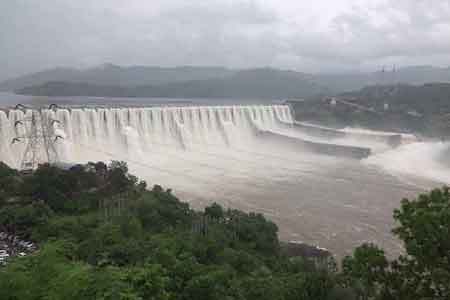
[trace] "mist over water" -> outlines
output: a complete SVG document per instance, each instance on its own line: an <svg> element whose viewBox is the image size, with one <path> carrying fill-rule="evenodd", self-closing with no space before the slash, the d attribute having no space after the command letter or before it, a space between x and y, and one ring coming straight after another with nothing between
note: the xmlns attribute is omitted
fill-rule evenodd
<svg viewBox="0 0 450 300"><path fill-rule="evenodd" d="M412 177L426 178L444 184L450 183L450 171L448 163L448 158L447 154L450 148L450 143L446 142L416 142L403 145L395 149L391 149L381 153L372 156L365 160L366 164L376 165L393 174L404 175L408 175Z"/></svg>
<svg viewBox="0 0 450 300"><path fill-rule="evenodd" d="M328 248L339 256L344 255L363 242L372 241L384 247L392 256L401 252L401 245L389 232L393 226L392 211L404 197L413 197L424 190L450 181L450 169L440 160L449 148L449 143L416 142L410 137L405 139L406 143L394 148L383 140L385 133L345 130L346 134L337 138L325 138L295 127L289 107L283 105L201 106L134 108L101 108L42 110L42 120L59 120L51 126L52 134L62 136L54 144L58 162L83 163L90 161L124 160L128 162L131 172L151 184L159 184L172 189L182 200L189 201L194 208L201 208L215 201L225 206L263 213L279 225L281 238L285 240L299 240ZM9 143L16 136L26 134L26 126L14 126L15 122L29 118L34 111L0 111L0 160L19 168L26 143ZM292 145L285 137L327 143L372 148L372 155L363 160L314 153ZM267 138L268 132L277 136L276 140Z"/></svg>

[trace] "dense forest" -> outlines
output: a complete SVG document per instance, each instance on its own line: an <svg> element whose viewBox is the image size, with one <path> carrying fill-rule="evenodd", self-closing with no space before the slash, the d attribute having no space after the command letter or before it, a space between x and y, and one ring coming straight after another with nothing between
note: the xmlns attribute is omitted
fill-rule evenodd
<svg viewBox="0 0 450 300"><path fill-rule="evenodd" d="M175 197L172 192L156 185L151 189L129 173L125 162L113 162L109 165L100 162L63 169L43 164L32 174L21 174L0 162L0 231L37 244L37 250L24 256L11 256L0 269L0 299L10 300L47 299L158 299L167 300L184 299L207 300L239 299L278 300L311 299L450 299L450 191L446 188L438 189L411 200L404 199L400 208L393 213L398 225L393 231L404 243L406 254L393 261L387 260L382 249L368 243L354 250L354 255L344 258L339 269L332 259L314 260L285 254L277 235L277 226L259 214L249 213L231 209L226 210L216 203L200 211L195 211Z"/></svg>

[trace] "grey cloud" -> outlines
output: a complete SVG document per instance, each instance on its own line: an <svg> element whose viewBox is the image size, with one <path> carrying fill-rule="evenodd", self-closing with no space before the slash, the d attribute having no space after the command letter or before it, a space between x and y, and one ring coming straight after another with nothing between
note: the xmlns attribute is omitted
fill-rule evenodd
<svg viewBox="0 0 450 300"><path fill-rule="evenodd" d="M401 64L405 57L415 57L418 64L427 63L422 58L440 56L450 51L450 11L448 2L443 3L424 1L393 0L369 9L355 9L335 17L330 24L330 31L322 32L297 33L295 37L294 50L298 55L333 62L340 61L346 63L353 63L362 65L371 61L377 62L382 59L397 58ZM449 64L448 59L440 62L442 64Z"/></svg>
<svg viewBox="0 0 450 300"><path fill-rule="evenodd" d="M361 5L342 12L337 11L325 28L306 23L311 18L310 13L302 10L294 12L288 17L266 5L269 1L257 0L204 1L184 0L134 0L122 1L118 0L78 1L67 0L49 1L16 0L1 2L0 7L0 79L58 65L84 67L105 62L170 66L177 65L222 65L233 67L273 66L314 72L321 71L353 69L371 69L382 63L413 64L450 64L450 58L444 55L450 51L450 1L400 0L381 0L375 5ZM335 5L325 3L331 9L339 5L337 0ZM283 1L279 1L272 5L283 6Z"/></svg>

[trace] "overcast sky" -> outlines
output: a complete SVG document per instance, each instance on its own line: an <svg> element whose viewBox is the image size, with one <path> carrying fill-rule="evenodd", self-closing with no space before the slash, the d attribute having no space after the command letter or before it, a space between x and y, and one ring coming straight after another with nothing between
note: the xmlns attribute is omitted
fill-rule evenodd
<svg viewBox="0 0 450 300"><path fill-rule="evenodd" d="M107 62L123 65L220 65L238 68L261 66L271 66L309 72L327 72L380 69L382 65L391 65L395 63L399 66L422 64L450 66L450 0L227 0L0 0L0 79L55 66L87 67Z"/></svg>

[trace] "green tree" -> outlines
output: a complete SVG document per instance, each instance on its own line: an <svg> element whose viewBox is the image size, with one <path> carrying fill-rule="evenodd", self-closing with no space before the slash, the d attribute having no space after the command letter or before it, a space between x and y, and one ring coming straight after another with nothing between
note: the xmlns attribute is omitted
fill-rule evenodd
<svg viewBox="0 0 450 300"><path fill-rule="evenodd" d="M449 188L445 187L441 189L436 189L427 194L423 194L414 200L403 199L400 209L395 210L394 217L399 224L393 231L404 243L406 254L388 264L382 250L373 245L364 245L356 249L352 257L348 257L343 260L343 280L344 286L353 288L362 299L406 300L411 299L450 299L450 195Z"/></svg>
<svg viewBox="0 0 450 300"><path fill-rule="evenodd" d="M361 299L371 299L379 294L385 281L388 266L388 262L386 258L383 250L372 244L363 244L363 245L355 249L353 255L344 258L342 264L342 276L346 286L350 286L353 287Z"/></svg>
<svg viewBox="0 0 450 300"><path fill-rule="evenodd" d="M255 300L259 299L262 300L282 300L284 297L284 288L283 284L281 280L275 276L271 274L265 274L261 272L255 272L255 274L244 279L241 282L240 288L244 296L244 299Z"/></svg>
<svg viewBox="0 0 450 300"><path fill-rule="evenodd" d="M142 267L136 267L132 268L127 271L126 279L133 287L136 292L142 299L155 300L169 300L171 295L168 289L169 287L170 279L167 275L167 271L160 265L156 264L151 264L147 263Z"/></svg>
<svg viewBox="0 0 450 300"><path fill-rule="evenodd" d="M0 209L0 230L3 231L22 236L24 238L28 238L31 234L33 228L45 224L53 214L50 208L42 202L34 202L34 203L23 205L12 205L6 206Z"/></svg>
<svg viewBox="0 0 450 300"><path fill-rule="evenodd" d="M215 220L220 221L224 219L224 215L225 215L223 208L218 204L217 203L213 203L213 204L209 206L204 209L204 213L205 215L210 217Z"/></svg>
<svg viewBox="0 0 450 300"><path fill-rule="evenodd" d="M190 279L187 283L183 293L185 299L208 300L239 299L238 291L233 284L233 272L225 268L215 269L206 270L200 274Z"/></svg>
<svg viewBox="0 0 450 300"><path fill-rule="evenodd" d="M401 258L398 263L398 267L406 280L414 283L417 298L450 299L450 194L448 186L441 189L436 189L427 194L422 194L416 199L412 200L404 199L400 209L394 211L394 217L400 224L393 232L403 241L408 255Z"/></svg>

